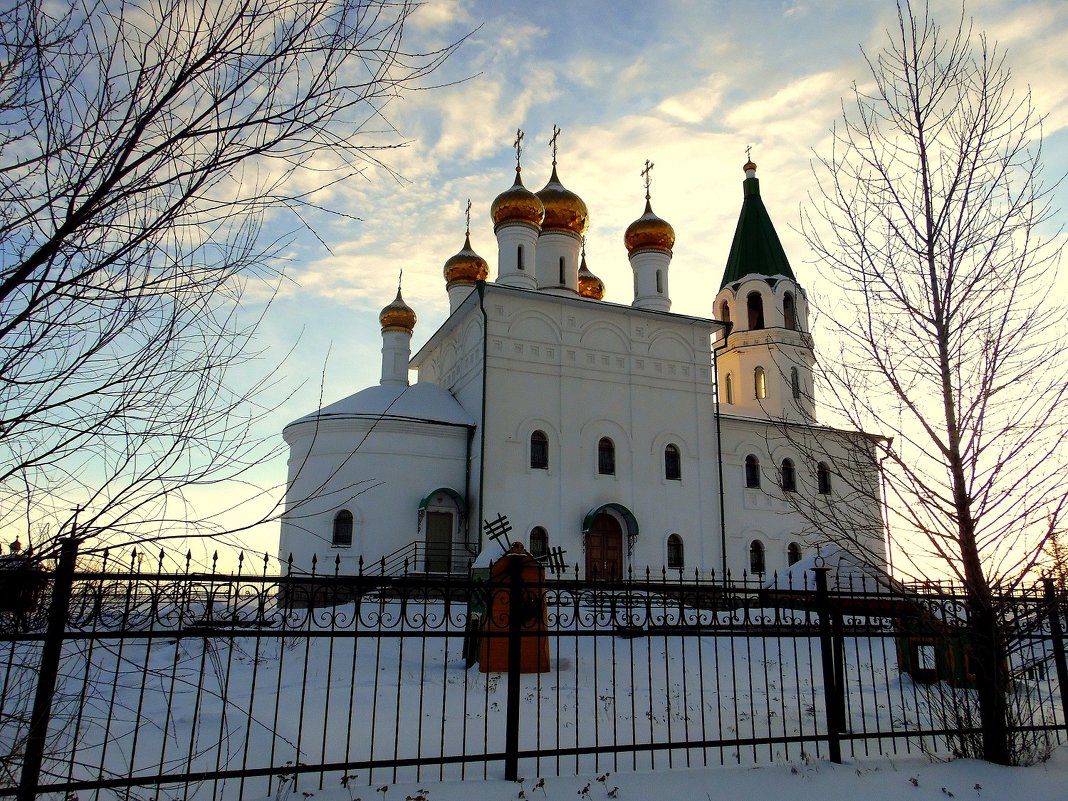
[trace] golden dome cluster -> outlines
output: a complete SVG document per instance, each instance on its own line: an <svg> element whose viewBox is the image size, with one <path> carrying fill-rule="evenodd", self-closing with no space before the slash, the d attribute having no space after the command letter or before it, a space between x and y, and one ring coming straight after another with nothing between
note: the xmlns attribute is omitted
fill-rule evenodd
<svg viewBox="0 0 1068 801"><path fill-rule="evenodd" d="M589 214L586 204L578 195L565 188L559 181L555 164L551 176L545 187L536 193L544 207L543 230L563 230L570 231L580 236L587 230L589 222Z"/></svg>
<svg viewBox="0 0 1068 801"><path fill-rule="evenodd" d="M652 211L650 202L647 197L645 211L643 215L629 225L625 233L624 239L627 250L632 253L638 250L653 249L671 252L675 241L675 234L671 225L666 221L660 218Z"/></svg>
<svg viewBox="0 0 1068 801"><path fill-rule="evenodd" d="M448 259L444 265L443 272L447 285L459 284L473 284L478 281L485 281L489 273L488 262L472 250L469 233L465 238L464 246L458 253Z"/></svg>
<svg viewBox="0 0 1068 801"><path fill-rule="evenodd" d="M604 299L605 289L604 282L590 271L587 266L585 256L585 251L583 250L580 266L578 273L578 294L583 297L598 300Z"/></svg>
<svg viewBox="0 0 1068 801"><path fill-rule="evenodd" d="M410 334L413 332L417 319L416 313L404 301L402 297L400 287L398 287L396 298L389 304L383 308L379 316L380 323L383 331L397 330L404 331Z"/></svg>
<svg viewBox="0 0 1068 801"><path fill-rule="evenodd" d="M491 216L495 227L507 223L520 222L540 227L545 216L545 207L537 195L529 191L522 183L520 169L517 165L515 183L495 198L491 207Z"/></svg>

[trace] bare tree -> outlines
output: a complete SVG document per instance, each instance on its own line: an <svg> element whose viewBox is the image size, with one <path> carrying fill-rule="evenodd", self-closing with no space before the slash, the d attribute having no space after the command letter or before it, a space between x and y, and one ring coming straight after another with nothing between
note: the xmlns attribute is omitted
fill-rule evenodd
<svg viewBox="0 0 1068 801"><path fill-rule="evenodd" d="M185 494L191 487L236 478L264 452L250 432L263 407L248 402L263 385L236 387L231 369L243 362L258 319L240 303L247 281L276 281L272 258L286 242L276 231L298 228L317 191L378 163L377 151L403 144L382 115L383 105L406 90L418 89L458 44L429 53L407 53L402 41L414 3L372 0L94 0L70 5L18 0L0 12L0 525L43 553L48 547L31 536L44 518L58 521L51 538L70 526L73 508L80 507L79 535L127 541L188 534Z"/></svg>
<svg viewBox="0 0 1068 801"><path fill-rule="evenodd" d="M983 756L995 762L1009 762L1004 689L1007 685L994 588L1015 586L1030 570L1064 514L1068 488L1066 436L1065 306L1048 298L1058 258L1057 235L1046 230L1053 216L1040 164L1042 120L1026 92L1014 91L1004 54L983 35L974 35L964 18L948 29L933 22L926 6L903 1L884 49L866 57L871 78L856 86L835 129L833 152L815 162L820 192L802 227L818 258L836 271L846 299L823 318L842 344L840 358L822 361L823 381L834 411L860 430L895 433L894 441L872 440L885 467L885 486L895 535L919 573L932 557L964 585L978 673Z"/></svg>

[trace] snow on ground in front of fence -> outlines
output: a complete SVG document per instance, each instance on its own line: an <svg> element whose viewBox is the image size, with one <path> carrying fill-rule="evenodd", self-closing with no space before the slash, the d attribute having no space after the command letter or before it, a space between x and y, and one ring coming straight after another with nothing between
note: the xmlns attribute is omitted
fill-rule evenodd
<svg viewBox="0 0 1068 801"><path fill-rule="evenodd" d="M391 801L615 801L776 801L948 801L1064 801L1068 796L1068 746L1062 746L1044 763L1030 768L1009 768L973 760L933 763L917 756L901 759L846 760L844 764L806 760L784 765L741 768L679 769L650 772L593 774L546 778L539 787L537 777L524 777L522 783L493 780L382 785L375 788L354 785L271 795L271 801Z"/></svg>

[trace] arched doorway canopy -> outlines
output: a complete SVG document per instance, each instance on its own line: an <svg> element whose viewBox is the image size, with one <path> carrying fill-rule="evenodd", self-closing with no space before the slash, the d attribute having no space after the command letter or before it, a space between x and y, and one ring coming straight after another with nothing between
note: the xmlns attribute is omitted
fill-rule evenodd
<svg viewBox="0 0 1068 801"><path fill-rule="evenodd" d="M586 533L590 531L594 520L600 513L610 510L616 512L623 520L626 526L628 538L632 539L638 536L639 531L638 524L634 515L629 509L621 504L615 503L607 503L599 506L591 510L585 515L582 526L582 532Z"/></svg>
<svg viewBox="0 0 1068 801"><path fill-rule="evenodd" d="M458 510L462 515L466 511L464 499L457 491L447 487L440 487L427 494L420 502L418 508L421 511L425 511L434 497L440 494L448 495L455 503Z"/></svg>

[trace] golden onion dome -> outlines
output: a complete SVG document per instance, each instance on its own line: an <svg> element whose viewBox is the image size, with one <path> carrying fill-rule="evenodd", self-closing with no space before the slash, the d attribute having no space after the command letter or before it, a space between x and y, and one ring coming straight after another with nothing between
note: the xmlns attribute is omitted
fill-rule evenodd
<svg viewBox="0 0 1068 801"><path fill-rule="evenodd" d="M671 225L666 221L660 218L652 211L650 202L647 196L645 211L642 216L630 224L626 230L624 240L628 252L644 249L655 249L671 252L675 241L675 234Z"/></svg>
<svg viewBox="0 0 1068 801"><path fill-rule="evenodd" d="M589 217L587 206L579 196L564 187L559 180L555 164L551 176L545 187L536 193L543 205L545 210L542 230L567 230L579 235L583 234L588 227Z"/></svg>
<svg viewBox="0 0 1068 801"><path fill-rule="evenodd" d="M605 286L602 280L592 273L587 266L585 256L585 252L583 250L580 266L578 273L578 292L580 296L597 300L602 300L605 293Z"/></svg>
<svg viewBox="0 0 1068 801"><path fill-rule="evenodd" d="M515 222L526 223L540 227L545 215L545 207L537 195L529 191L523 184L521 178L521 169L517 167L515 181L513 185L495 198L491 206L491 216L495 226Z"/></svg>
<svg viewBox="0 0 1068 801"><path fill-rule="evenodd" d="M443 271L447 285L458 283L474 284L476 281L485 280L489 273L488 263L483 258L472 250L469 234L465 237L464 246L459 252L446 261Z"/></svg>
<svg viewBox="0 0 1068 801"><path fill-rule="evenodd" d="M749 172L750 170L754 171L757 169L757 165L750 160L743 166L743 172Z"/></svg>
<svg viewBox="0 0 1068 801"><path fill-rule="evenodd" d="M396 298L389 304L382 309L379 318L383 332L391 330L400 330L405 331L409 334L413 332L417 319L416 313L403 300L400 287L398 287Z"/></svg>

